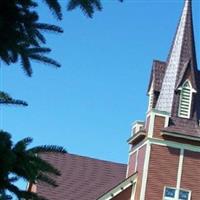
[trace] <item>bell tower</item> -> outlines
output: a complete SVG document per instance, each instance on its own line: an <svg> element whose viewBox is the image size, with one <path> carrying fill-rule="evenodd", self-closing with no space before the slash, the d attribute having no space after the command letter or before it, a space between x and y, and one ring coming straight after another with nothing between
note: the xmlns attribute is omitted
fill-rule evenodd
<svg viewBox="0 0 200 200"><path fill-rule="evenodd" d="M130 145L126 179L101 197L97 200L192 200L200 200L200 104L200 72L197 67L194 37L192 13L192 0L185 0L182 12L167 60L165 61L154 60L153 63L148 90L149 102L145 121L137 121L133 123L131 131L131 136L128 140L128 144Z"/></svg>
<svg viewBox="0 0 200 200"><path fill-rule="evenodd" d="M129 161L127 171L127 178L137 173L137 179L134 191L131 196L131 200L200 200L200 128L199 124L200 116L200 73L197 67L197 62L196 58L192 14L192 0L185 0L183 9L168 57L166 61L162 61L154 60L148 88L149 104L145 122L135 122L132 127L132 133L128 142L130 146L129 157Z"/></svg>

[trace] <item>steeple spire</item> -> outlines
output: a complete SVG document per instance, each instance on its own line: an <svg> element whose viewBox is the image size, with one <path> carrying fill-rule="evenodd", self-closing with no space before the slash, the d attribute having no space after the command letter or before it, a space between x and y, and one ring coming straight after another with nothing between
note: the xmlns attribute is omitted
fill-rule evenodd
<svg viewBox="0 0 200 200"><path fill-rule="evenodd" d="M193 75L193 87L196 88L195 74L197 71L197 66L195 50L194 37L193 29L192 12L192 4L191 0L185 0L185 3L177 30L171 49L167 62L167 65L162 85L160 94L156 105L156 109L167 112L173 116L173 105L176 98L176 90L177 85L182 77L184 72L189 65L191 68L191 72Z"/></svg>

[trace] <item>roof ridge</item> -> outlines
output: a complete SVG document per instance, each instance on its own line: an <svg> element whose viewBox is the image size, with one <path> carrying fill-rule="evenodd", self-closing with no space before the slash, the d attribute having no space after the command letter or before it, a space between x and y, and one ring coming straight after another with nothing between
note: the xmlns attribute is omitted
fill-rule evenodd
<svg viewBox="0 0 200 200"><path fill-rule="evenodd" d="M106 163L118 164L119 165L127 166L127 164L119 162L111 161L103 159L96 158L88 156L85 156L73 153L65 153L65 154L57 152L46 152L41 154L59 154L64 155L68 156L67 155L81 158L86 159L97 161L103 162Z"/></svg>
<svg viewBox="0 0 200 200"><path fill-rule="evenodd" d="M96 158L88 156L78 155L79 154L67 153L70 155L78 157L87 158L91 160L101 161L102 162L106 162L110 163L123 165L127 165L128 164L113 161L106 160L104 159Z"/></svg>

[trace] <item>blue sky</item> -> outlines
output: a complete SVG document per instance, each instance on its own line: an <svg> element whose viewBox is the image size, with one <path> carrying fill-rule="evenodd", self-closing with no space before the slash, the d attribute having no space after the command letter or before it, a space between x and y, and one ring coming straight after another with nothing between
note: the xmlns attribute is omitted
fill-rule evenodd
<svg viewBox="0 0 200 200"><path fill-rule="evenodd" d="M153 59L165 60L167 56L176 28L183 4L183 0L140 0L125 0L124 4L113 0L103 0L103 12L96 12L93 19L86 18L80 10L69 12L64 12L64 20L58 23L50 14L47 8L42 5L39 10L41 14L41 21L55 23L62 26L65 32L61 35L47 34L48 44L53 50L50 56L56 59L62 64L62 68L57 69L37 63L33 63L34 74L32 78L26 77L19 64L8 66L2 65L0 89L6 91L14 97L26 100L30 105L26 108L9 106L1 108L1 128L13 134L14 142L29 135L35 139L33 145L48 144L63 145L71 153L79 154L106 160L127 163L128 147L126 141L130 135L131 123L136 120L144 120L147 107L147 100L146 93ZM198 62L200 57L200 11L200 0L194 0L193 3L195 32ZM65 1L60 2L65 6Z"/></svg>

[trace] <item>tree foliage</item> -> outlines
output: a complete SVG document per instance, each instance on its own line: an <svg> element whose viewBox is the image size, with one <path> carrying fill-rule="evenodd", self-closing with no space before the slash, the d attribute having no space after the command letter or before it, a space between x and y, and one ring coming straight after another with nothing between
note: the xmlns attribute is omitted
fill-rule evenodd
<svg viewBox="0 0 200 200"><path fill-rule="evenodd" d="M55 60L46 55L51 52L50 48L46 47L47 43L44 32L63 33L62 27L52 24L39 22L39 14L37 11L38 3L43 1L33 0L0 0L0 61L2 61L7 65L14 64L20 62L22 68L27 76L32 76L33 70L32 71L31 61L36 61L56 67L60 67L60 64ZM10 200L13 198L6 192L8 191L16 196L20 200L46 200L46 198L39 196L35 193L29 191L23 190L16 186L16 182L21 179L33 184L39 181L49 184L54 188L58 185L51 175L59 176L60 172L53 166L40 157L40 153L49 152L66 153L65 149L59 146L51 145L46 145L28 148L28 145L32 142L32 138L25 138L15 144L12 142L11 135L7 132L0 130L0 200ZM101 0L66 0L66 10L70 11L75 9L80 8L87 17L92 18L95 11L102 11L102 5ZM59 0L43 0L57 20L62 20L62 9ZM26 106L28 105L25 101L17 100L13 98L5 92L0 91L0 107L2 104L11 105L13 104Z"/></svg>
<svg viewBox="0 0 200 200"><path fill-rule="evenodd" d="M56 61L45 56L44 54L48 53L52 50L42 47L46 42L45 38L42 31L50 31L56 33L61 33L62 29L59 27L51 24L39 23L39 16L35 9L38 6L36 2L31 0L12 0L6 1L4 0L0 2L0 59L4 61L8 66L12 63L16 63L20 59L21 64L23 69L28 76L32 76L32 71L30 61L35 60L52 65L57 67L61 66Z"/></svg>
<svg viewBox="0 0 200 200"><path fill-rule="evenodd" d="M0 58L5 64L9 65L13 63L20 61L22 68L26 74L26 75L31 76L32 74L31 61L34 60L57 67L60 67L60 64L56 61L46 56L52 49L44 47L46 44L46 39L44 35L44 32L62 33L63 31L61 27L52 24L42 23L39 20L39 13L37 12L38 2L37 0L0 0ZM98 10L98 11L102 10L102 5L100 0L66 0L67 2L66 9L70 11L75 9L80 8L86 16L92 18L95 11ZM60 20L62 19L62 11L61 6L58 0L43 0L57 19Z"/></svg>
<svg viewBox="0 0 200 200"><path fill-rule="evenodd" d="M8 104L14 105L12 104L26 106L28 105L25 101L13 99L10 95L4 92L0 91L0 105L3 104L10 105Z"/></svg>
<svg viewBox="0 0 200 200"><path fill-rule="evenodd" d="M41 200L46 198L40 197L36 194L29 191L20 190L14 183L20 179L22 179L31 183L35 183L39 181L44 182L54 187L58 186L57 185L56 181L49 176L53 174L54 175L59 176L60 172L53 166L49 163L44 160L40 157L40 153L49 152L66 153L66 150L62 147L58 146L50 145L37 146L32 148L28 148L33 139L28 137L19 141L15 144L12 142L10 134L4 131L0 131L0 161L1 165L0 172L0 194L2 199L6 199L10 198L4 191L8 191L14 194L19 199L30 199Z"/></svg>

